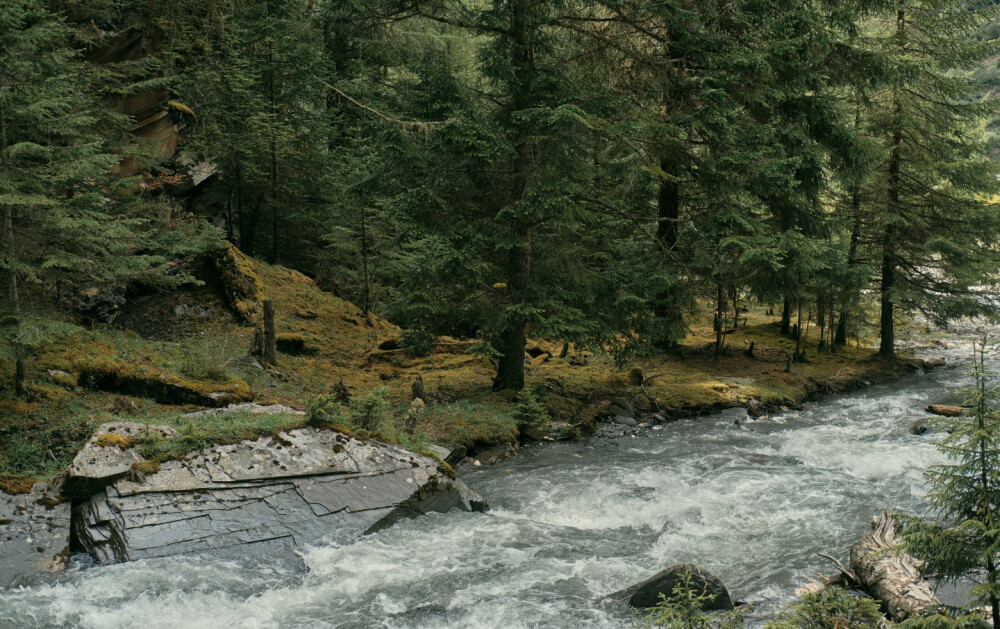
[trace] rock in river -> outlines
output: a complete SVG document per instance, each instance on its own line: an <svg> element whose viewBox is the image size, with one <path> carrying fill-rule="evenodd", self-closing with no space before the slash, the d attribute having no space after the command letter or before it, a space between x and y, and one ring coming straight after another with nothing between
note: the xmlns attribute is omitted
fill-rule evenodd
<svg viewBox="0 0 1000 629"><path fill-rule="evenodd" d="M335 431L304 428L233 445L208 447L181 460L167 461L140 482L122 476L75 508L73 523L75 540L101 564L202 551L215 551L239 546L240 554L267 554L329 539L336 543L346 543L365 533L377 531L402 518L455 508L468 511L486 509L485 501L460 481L449 477L434 460L387 444L363 440Z"/></svg>
<svg viewBox="0 0 1000 629"><path fill-rule="evenodd" d="M726 588L717 576L696 564L685 563L673 565L644 581L609 596L609 600L626 604L634 608L643 609L653 607L659 602L661 593L670 597L686 572L691 574L691 587L699 594L703 592L711 598L703 606L704 611L721 611L734 609L734 605Z"/></svg>

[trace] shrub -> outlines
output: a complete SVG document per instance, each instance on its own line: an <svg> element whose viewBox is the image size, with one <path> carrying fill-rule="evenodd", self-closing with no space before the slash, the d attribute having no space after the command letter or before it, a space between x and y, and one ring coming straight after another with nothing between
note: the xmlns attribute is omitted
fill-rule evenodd
<svg viewBox="0 0 1000 629"><path fill-rule="evenodd" d="M407 330L401 333L400 342L401 348L409 355L413 357L424 357L430 355L434 349L437 339L433 333L422 330Z"/></svg>
<svg viewBox="0 0 1000 629"><path fill-rule="evenodd" d="M766 625L766 629L875 629L882 626L882 615L878 601L867 597L855 596L838 587L827 587L817 592L805 594L796 602L787 607L772 621Z"/></svg>
<svg viewBox="0 0 1000 629"><path fill-rule="evenodd" d="M523 390L518 394L515 406L515 415L518 421L519 425L542 429L546 428L550 421L549 414L533 392L527 390Z"/></svg>
<svg viewBox="0 0 1000 629"><path fill-rule="evenodd" d="M390 418L390 405L385 387L370 391L364 395L350 398L345 406L336 395L320 396L313 399L308 406L306 424L315 427L328 427L333 424L341 424L365 436L379 434L388 427Z"/></svg>

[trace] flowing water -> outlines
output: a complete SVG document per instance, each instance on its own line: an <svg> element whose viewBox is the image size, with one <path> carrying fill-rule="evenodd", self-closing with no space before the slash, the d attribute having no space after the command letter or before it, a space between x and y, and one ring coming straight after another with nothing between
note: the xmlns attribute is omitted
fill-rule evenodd
<svg viewBox="0 0 1000 629"><path fill-rule="evenodd" d="M301 553L308 570L192 557L179 557L94 568L80 562L54 582L0 593L0 627L215 627L228 629L267 627L633 627L634 619L597 602L603 596L630 585L675 562L694 561L719 574L737 600L756 603L755 625L792 597L794 590L817 572L834 573L834 567L816 554L824 551L846 559L848 546L863 533L872 515L886 508L915 513L924 512L922 471L941 459L932 436L912 436L907 429L927 403L953 400L952 392L966 384L965 368L945 368L844 396L827 398L803 409L737 425L741 410L671 424L628 438L528 446L517 458L496 466L462 470L465 480L491 501L488 514L448 513L407 521L349 545L311 547ZM938 350L954 362L968 352L964 342L959 350Z"/></svg>

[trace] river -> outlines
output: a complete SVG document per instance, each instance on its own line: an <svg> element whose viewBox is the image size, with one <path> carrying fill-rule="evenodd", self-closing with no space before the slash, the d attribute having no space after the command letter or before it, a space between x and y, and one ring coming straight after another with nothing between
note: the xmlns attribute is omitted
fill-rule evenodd
<svg viewBox="0 0 1000 629"><path fill-rule="evenodd" d="M965 368L951 367L811 403L804 408L737 425L742 409L673 423L630 437L524 447L520 456L496 466L460 470L466 481L491 501L491 512L435 514L409 521L345 546L317 546L302 551L306 572L277 561L265 565L183 556L96 568L76 557L70 570L55 581L0 593L0 627L58 627L117 628L410 627L499 628L532 627L634 627L634 620L602 605L597 600L678 561L695 561L720 575L736 600L755 602L754 627L792 598L794 590L819 571L830 575L835 569L816 553L827 552L846 559L848 547L862 534L873 515L886 508L915 513L924 512L922 472L928 465L942 461L931 436L913 436L907 431L927 403L954 401L953 392L966 384ZM923 351L923 355L964 363L967 342L958 347Z"/></svg>

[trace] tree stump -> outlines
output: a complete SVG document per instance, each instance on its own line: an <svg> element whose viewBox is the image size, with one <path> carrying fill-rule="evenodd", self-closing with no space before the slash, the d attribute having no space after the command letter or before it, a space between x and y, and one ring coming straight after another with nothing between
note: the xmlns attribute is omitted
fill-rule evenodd
<svg viewBox="0 0 1000 629"><path fill-rule="evenodd" d="M263 335L263 352L262 357L264 362L271 365L277 365L276 335L275 330L275 315L273 302L270 300L264 300L263 305L263 311L264 319L263 324L264 328Z"/></svg>
<svg viewBox="0 0 1000 629"><path fill-rule="evenodd" d="M902 525L888 511L874 518L869 531L850 548L850 568L856 574L859 581L874 596L883 602L892 620L899 622L911 617L923 615L940 605L929 583L922 579L918 569L919 563L914 557L901 551L898 547L900 540L896 539Z"/></svg>

